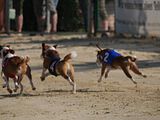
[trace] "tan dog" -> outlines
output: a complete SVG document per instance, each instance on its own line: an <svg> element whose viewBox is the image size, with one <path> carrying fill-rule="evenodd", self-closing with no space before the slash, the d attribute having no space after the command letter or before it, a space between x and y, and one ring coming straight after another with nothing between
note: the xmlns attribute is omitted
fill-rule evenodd
<svg viewBox="0 0 160 120"><path fill-rule="evenodd" d="M102 78L104 74L105 73L105 78L109 77L108 76L109 71L113 68L115 69L120 68L121 68L127 77L130 78L131 81L135 84L136 84L138 83L134 80L129 72L129 69L135 73L136 74L144 77L148 77L147 76L142 74L139 70L138 67L135 62L136 61L136 57L128 56L124 56L112 49L101 49L98 45L96 46L100 49L99 50L97 53L97 63L102 65L101 70L101 75L98 81L99 82L103 81L102 80ZM105 72L105 71L107 67L107 71Z"/></svg>
<svg viewBox="0 0 160 120"><path fill-rule="evenodd" d="M78 55L74 52L69 54L64 57L64 59L61 59L59 54L57 50L56 49L57 45L53 46L45 45L45 43L42 43L42 50L43 64L43 68L41 78L42 82L43 81L46 79L44 78L51 74L52 75L56 76L60 75L70 83L73 87L73 93L76 93L76 84L74 78L74 69L73 65L69 62L69 60L77 56ZM48 68L49 73L46 73L46 72Z"/></svg>
<svg viewBox="0 0 160 120"><path fill-rule="evenodd" d="M9 48L11 47L7 46L0 46L0 56L2 59L2 71L1 75L5 82L5 85L4 83L3 87L7 87L8 92L9 92L11 95L12 91L9 86L9 78L12 78L14 81L15 87L14 92L16 92L18 88L19 84L21 88L20 93L24 92L23 91L23 86L21 82L23 78L24 75L27 75L28 79L29 78L32 89L33 90L35 90L36 89L33 84L32 80L31 69L29 65L28 66L29 58L28 56L24 57L20 57L15 55L15 51Z"/></svg>

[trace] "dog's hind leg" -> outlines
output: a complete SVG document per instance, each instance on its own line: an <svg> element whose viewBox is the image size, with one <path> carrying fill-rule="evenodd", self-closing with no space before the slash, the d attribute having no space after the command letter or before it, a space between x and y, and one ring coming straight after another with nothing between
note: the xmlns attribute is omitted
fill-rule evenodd
<svg viewBox="0 0 160 120"><path fill-rule="evenodd" d="M28 65L27 67L27 71L26 74L30 82L32 89L32 90L36 90L36 89L33 83L32 78L31 69Z"/></svg>
<svg viewBox="0 0 160 120"><path fill-rule="evenodd" d="M42 73L40 78L42 82L43 81L44 81L46 76L45 72L48 70L45 68L43 68Z"/></svg>
<svg viewBox="0 0 160 120"><path fill-rule="evenodd" d="M17 76L12 80L14 81L15 89L12 91L16 92L18 88L19 88L17 80L18 82L19 80L19 76Z"/></svg>
<svg viewBox="0 0 160 120"><path fill-rule="evenodd" d="M68 72L68 76L71 76L69 78L70 80L68 81L72 81L73 85L73 93L76 93L76 83L74 79L74 70L72 66L71 67L71 68ZM70 84L71 84L71 83L70 82Z"/></svg>
<svg viewBox="0 0 160 120"><path fill-rule="evenodd" d="M74 86L73 87L73 93L76 93L76 82L75 84L72 74L70 78L70 74L69 76L68 74L63 72L63 73L60 74L70 83L70 85Z"/></svg>
<svg viewBox="0 0 160 120"><path fill-rule="evenodd" d="M127 77L130 78L130 79L134 84L138 84L137 83L132 77L130 74L127 66L121 66L123 65L120 66Z"/></svg>
<svg viewBox="0 0 160 120"><path fill-rule="evenodd" d="M23 90L23 86L21 82L19 83L20 85L20 93L18 94L22 94Z"/></svg>
<svg viewBox="0 0 160 120"><path fill-rule="evenodd" d="M130 69L136 74L141 76L145 78L146 77L148 77L146 75L142 74L139 70L137 65L135 64L137 63L132 62L130 65Z"/></svg>

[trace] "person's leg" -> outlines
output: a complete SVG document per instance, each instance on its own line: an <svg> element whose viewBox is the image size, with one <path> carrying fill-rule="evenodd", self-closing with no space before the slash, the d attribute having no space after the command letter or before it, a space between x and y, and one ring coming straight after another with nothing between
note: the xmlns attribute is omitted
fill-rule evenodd
<svg viewBox="0 0 160 120"><path fill-rule="evenodd" d="M60 0L48 0L48 7L51 12L50 20L51 24L51 28L50 32L57 32L57 28L58 14L56 8L57 8L58 2Z"/></svg>
<svg viewBox="0 0 160 120"><path fill-rule="evenodd" d="M58 17L57 13L51 13L51 28L50 32L57 32L57 25Z"/></svg>
<svg viewBox="0 0 160 120"><path fill-rule="evenodd" d="M4 30L3 29L3 11L0 11L0 31Z"/></svg>
<svg viewBox="0 0 160 120"><path fill-rule="evenodd" d="M4 27L4 0L0 0L0 32L2 32Z"/></svg>
<svg viewBox="0 0 160 120"><path fill-rule="evenodd" d="M43 14L43 0L33 0L34 13L35 13L37 24L37 28L39 32L44 32L44 26L45 16Z"/></svg>
<svg viewBox="0 0 160 120"><path fill-rule="evenodd" d="M87 32L88 20L88 15L87 17L88 13L87 6L88 8L87 0L79 0L79 2L82 12L84 24L85 31Z"/></svg>
<svg viewBox="0 0 160 120"><path fill-rule="evenodd" d="M22 14L18 16L17 17L17 32L22 32L23 22L23 15Z"/></svg>
<svg viewBox="0 0 160 120"><path fill-rule="evenodd" d="M101 23L102 29L104 32L105 34L108 30L108 17L107 12L105 7L106 3L105 5L105 0L99 0L99 7L100 13Z"/></svg>
<svg viewBox="0 0 160 120"><path fill-rule="evenodd" d="M13 0L13 5L16 11L16 18L17 28L17 32L22 32L23 22L23 4L24 0Z"/></svg>

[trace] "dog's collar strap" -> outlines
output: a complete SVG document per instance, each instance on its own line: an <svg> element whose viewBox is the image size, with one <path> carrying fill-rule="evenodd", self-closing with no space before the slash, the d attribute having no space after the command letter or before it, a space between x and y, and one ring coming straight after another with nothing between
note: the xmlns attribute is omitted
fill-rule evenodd
<svg viewBox="0 0 160 120"><path fill-rule="evenodd" d="M114 50L108 50L108 52L107 50L103 56L103 62L107 64L110 64L111 65L114 59L119 56L123 56L122 55Z"/></svg>
<svg viewBox="0 0 160 120"><path fill-rule="evenodd" d="M52 61L51 64L50 64L48 69L50 73L51 74L55 76L58 76L59 75L56 70L56 66L58 62L59 64L60 60L61 59L59 59Z"/></svg>

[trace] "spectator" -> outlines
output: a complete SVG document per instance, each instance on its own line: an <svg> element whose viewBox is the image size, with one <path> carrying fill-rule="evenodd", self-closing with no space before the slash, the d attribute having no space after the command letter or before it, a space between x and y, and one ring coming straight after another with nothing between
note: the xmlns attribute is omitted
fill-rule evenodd
<svg viewBox="0 0 160 120"><path fill-rule="evenodd" d="M17 32L21 33L22 32L23 22L23 4L24 0L13 0L13 7L16 11L16 23L17 27L16 25Z"/></svg>
<svg viewBox="0 0 160 120"><path fill-rule="evenodd" d="M44 12L43 7L44 0L32 0L33 2L33 7L36 18L37 24L37 28L39 32L43 33L44 32L44 28L45 16Z"/></svg>
<svg viewBox="0 0 160 120"><path fill-rule="evenodd" d="M105 0L98 0L98 4L99 10L98 8L99 12L101 21L102 30L103 30L102 36L108 36L108 32L107 34L108 30L108 15L106 9L106 5L105 7L106 3ZM80 7L81 7L84 19L85 26L85 30L87 30L88 23L87 25L88 22L87 19L88 11L87 6L88 8L87 3L87 1L85 0L79 0ZM91 4L92 4L93 9L96 9L93 7L96 1L97 0L92 0ZM92 31L94 31L93 29Z"/></svg>
<svg viewBox="0 0 160 120"><path fill-rule="evenodd" d="M84 25L85 30L87 33L88 20L88 14L86 13L88 13L87 9L88 11L87 6L88 8L87 0L79 0L80 7L82 12Z"/></svg>
<svg viewBox="0 0 160 120"><path fill-rule="evenodd" d="M106 9L106 5L105 0L99 0L99 9L101 21L101 23L103 31L102 36L106 36L107 38L108 34L107 32L108 30L108 15Z"/></svg>
<svg viewBox="0 0 160 120"><path fill-rule="evenodd" d="M57 24L58 18L57 7L59 0L47 0L47 5L48 9L50 12L50 19L51 27L50 32L57 32Z"/></svg>
<svg viewBox="0 0 160 120"><path fill-rule="evenodd" d="M0 0L0 32L3 32L4 30L4 0Z"/></svg>

